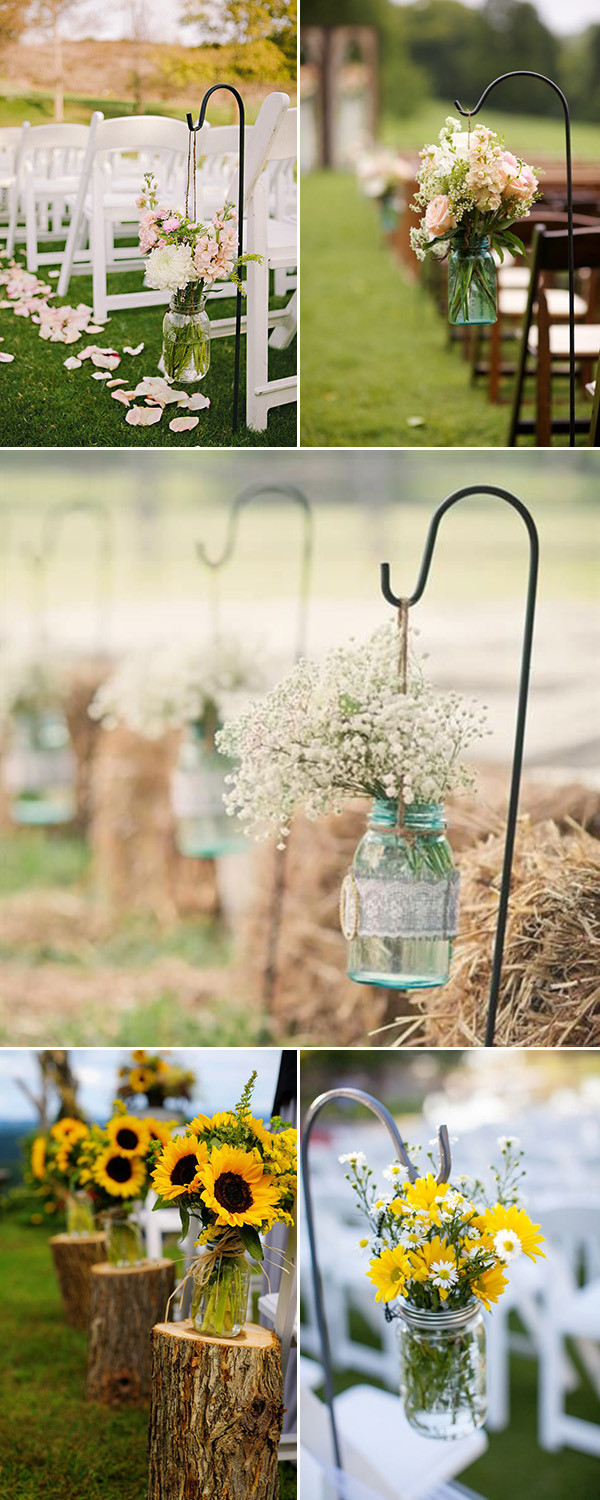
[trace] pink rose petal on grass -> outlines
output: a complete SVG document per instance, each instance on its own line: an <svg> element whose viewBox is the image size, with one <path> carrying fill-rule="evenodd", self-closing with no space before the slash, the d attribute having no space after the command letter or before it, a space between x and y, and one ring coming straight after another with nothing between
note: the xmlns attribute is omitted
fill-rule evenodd
<svg viewBox="0 0 600 1500"><path fill-rule="evenodd" d="M134 406L126 413L126 421L131 425L150 426L160 421L162 417L162 408L154 408Z"/></svg>
<svg viewBox="0 0 600 1500"><path fill-rule="evenodd" d="M92 372L92 378L99 381L105 381L109 380L110 376L110 371L96 371L98 370Z"/></svg>
<svg viewBox="0 0 600 1500"><path fill-rule="evenodd" d="M14 361L14 355L4 352L0 352L0 363L8 363Z"/></svg>
<svg viewBox="0 0 600 1500"><path fill-rule="evenodd" d="M127 381L122 377L118 378L108 379L107 384L107 388L111 388L127 384Z"/></svg>
<svg viewBox="0 0 600 1500"><path fill-rule="evenodd" d="M73 370L80 368L82 365L82 361L79 357L71 356L63 362L66 369Z"/></svg>
<svg viewBox="0 0 600 1500"><path fill-rule="evenodd" d="M116 350L108 350L94 349L91 355L92 363L101 369L113 370L117 368L120 362L120 356Z"/></svg>
<svg viewBox="0 0 600 1500"><path fill-rule="evenodd" d="M90 323L88 323L84 331L91 333L103 333L105 330L104 325L97 325Z"/></svg>
<svg viewBox="0 0 600 1500"><path fill-rule="evenodd" d="M131 393L128 393L121 390L116 390L111 392L112 398L127 406L129 406L132 399L133 399Z"/></svg>
<svg viewBox="0 0 600 1500"><path fill-rule="evenodd" d="M169 427L171 431L177 433L191 430L197 426L199 422L199 418L195 416L189 416L187 417L176 417L169 422Z"/></svg>
<svg viewBox="0 0 600 1500"><path fill-rule="evenodd" d="M143 351L144 347L144 343L142 341L137 347L125 346L123 352L126 354L133 356L137 356Z"/></svg>
<svg viewBox="0 0 600 1500"><path fill-rule="evenodd" d="M204 409L210 407L210 399L200 392L195 393L177 402L180 409L192 412Z"/></svg>

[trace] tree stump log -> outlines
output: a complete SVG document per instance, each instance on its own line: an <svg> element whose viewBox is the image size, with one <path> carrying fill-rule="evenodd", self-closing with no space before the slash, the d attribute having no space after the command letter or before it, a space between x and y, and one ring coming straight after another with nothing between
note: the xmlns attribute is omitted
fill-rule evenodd
<svg viewBox="0 0 600 1500"><path fill-rule="evenodd" d="M106 1260L106 1243L104 1234L99 1232L85 1236L64 1233L50 1238L50 1245L61 1296L65 1318L69 1325L81 1331L87 1331L89 1320L92 1266Z"/></svg>
<svg viewBox="0 0 600 1500"><path fill-rule="evenodd" d="M178 1324L164 1322L153 1329L153 1378L148 1437L149 1455L149 1479L148 1500L259 1500L276 1500L279 1494L278 1449L283 1419L283 1390L279 1340L273 1332L254 1324L246 1324L239 1338L218 1339L196 1334L189 1320Z"/></svg>
<svg viewBox="0 0 600 1500"><path fill-rule="evenodd" d="M151 1333L155 1324L162 1319L175 1284L175 1266L171 1259L164 1259L129 1267L101 1264L94 1267L91 1276L91 1296L86 1399L114 1407L141 1406L148 1402L151 1387L152 1359Z"/></svg>

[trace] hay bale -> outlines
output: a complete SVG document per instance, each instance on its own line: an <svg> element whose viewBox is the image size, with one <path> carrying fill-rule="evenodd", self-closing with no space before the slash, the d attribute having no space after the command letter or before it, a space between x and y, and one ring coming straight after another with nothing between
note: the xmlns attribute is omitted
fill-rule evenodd
<svg viewBox="0 0 600 1500"><path fill-rule="evenodd" d="M91 839L96 887L102 906L111 913L151 912L162 922L170 923L185 911L215 915L219 907L213 862L185 860L177 851L170 795L170 777L178 751L179 735L169 734L151 741L123 727L101 733L91 768Z"/></svg>
<svg viewBox="0 0 600 1500"><path fill-rule="evenodd" d="M270 1006L276 1035L320 1045L368 1045L387 1045L400 1033L403 1044L432 1042L431 1021L421 1013L427 1002L416 994L357 985L346 978L346 944L339 926L339 889L355 848L364 831L367 803L350 803L341 816L310 821L295 818L288 851L276 980ZM261 1003L274 877L275 849L269 844L256 851L252 900L243 933L240 969L243 961L244 989L255 1003ZM478 798L449 800L448 809L450 835L456 852L465 851L491 833L503 847L507 774L488 770L481 773ZM600 829L600 795L578 784L555 788L533 780L523 784L522 807L529 809L532 822L550 817L562 827L571 829L573 815ZM448 990L428 992L432 1006L435 996L448 994ZM466 906L463 896L461 926L465 926ZM444 1045L445 1033L434 1039ZM401 1029L395 1022L404 1017Z"/></svg>
<svg viewBox="0 0 600 1500"><path fill-rule="evenodd" d="M527 817L519 819L506 936L496 1036L497 1045L550 1047L599 1045L600 1041L600 853L598 842L574 824L564 834L552 820L537 824ZM423 1013L423 1026L418 1038L419 1045L454 1046L481 1045L483 1040L505 837L494 835L460 856L462 883L461 906L461 935L457 940L449 984L442 988L414 998L416 1008ZM395 1040L401 1045L402 1024Z"/></svg>

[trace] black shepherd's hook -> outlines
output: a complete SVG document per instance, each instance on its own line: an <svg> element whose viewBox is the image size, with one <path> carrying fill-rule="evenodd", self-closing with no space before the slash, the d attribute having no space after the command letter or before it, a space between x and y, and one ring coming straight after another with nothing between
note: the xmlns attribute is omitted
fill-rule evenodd
<svg viewBox="0 0 600 1500"><path fill-rule="evenodd" d="M208 101L214 92L222 89L232 93L237 103L239 119L238 180L238 260L243 254L244 188L245 113L244 103L238 90L231 84L215 84L208 89L203 98L197 123L194 125L192 114L188 112L186 117L189 131L195 133L200 131L205 121ZM238 420L242 304L242 293L238 287L236 297L235 352L232 427L234 434L237 430ZM238 267L238 275L241 275L241 267Z"/></svg>
<svg viewBox="0 0 600 1500"><path fill-rule="evenodd" d="M305 1204L306 1221L311 1263L311 1275L316 1316L321 1348L325 1394L329 1413L334 1456L336 1467L342 1470L342 1461L335 1417L331 1351L317 1251L315 1224L309 1169L309 1147L313 1127L323 1108L332 1102L343 1098L361 1104L371 1111L387 1129L391 1137L397 1159L401 1161L411 1182L417 1178L419 1172L410 1159L405 1143L391 1114L383 1104L373 1096L358 1088L339 1086L317 1097L307 1110L302 1126L301 1165ZM441 1184L448 1181L451 1169L451 1152L447 1126L441 1125L437 1131L439 1169L436 1181Z"/></svg>
<svg viewBox="0 0 600 1500"><path fill-rule="evenodd" d="M564 114L565 126L565 145L567 184L568 262L569 290L570 388L569 445L575 446L575 335L574 292L574 243L571 133L569 105L566 96L557 84L546 75L530 70L513 70L496 78L487 86L477 104L470 109L464 109L458 100L454 101L455 106L463 117L475 116L491 92L498 84L515 77L530 77L546 83L560 99Z"/></svg>
<svg viewBox="0 0 600 1500"><path fill-rule="evenodd" d="M381 588L386 601L398 609L402 603L412 606L422 598L426 586L438 531L443 514L463 499L475 495L491 495L504 501L521 515L529 536L529 568L514 747L502 875L487 1013L485 1045L492 1046L494 1042L499 991L501 976L520 788L529 685L539 558L539 541L536 527L528 508L514 494L495 486L477 485L463 488L448 496L434 513L427 536L421 568L414 593L405 600L398 598L391 589L389 563L381 564Z"/></svg>

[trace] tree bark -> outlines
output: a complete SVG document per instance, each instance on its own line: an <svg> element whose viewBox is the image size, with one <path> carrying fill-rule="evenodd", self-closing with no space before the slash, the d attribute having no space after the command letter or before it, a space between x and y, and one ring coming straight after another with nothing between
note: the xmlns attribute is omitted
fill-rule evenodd
<svg viewBox="0 0 600 1500"><path fill-rule="evenodd" d="M59 1285L65 1318L69 1325L81 1331L87 1331L89 1319L92 1266L106 1259L106 1241L103 1233L97 1233L86 1236L74 1235L65 1233L52 1237L49 1242Z"/></svg>
<svg viewBox="0 0 600 1500"><path fill-rule="evenodd" d="M237 1339L218 1339L196 1334L190 1321L177 1324L164 1322L153 1329L153 1376L148 1438L149 1454L149 1479L148 1500L276 1500L279 1495L278 1448L283 1419L283 1393L279 1340L271 1331L249 1323Z"/></svg>
<svg viewBox="0 0 600 1500"><path fill-rule="evenodd" d="M165 1311L175 1283L175 1266L172 1260L165 1259L127 1268L103 1264L94 1266L91 1277L91 1297L86 1398L114 1407L145 1405L150 1397L152 1366L151 1336L154 1325L165 1316Z"/></svg>

